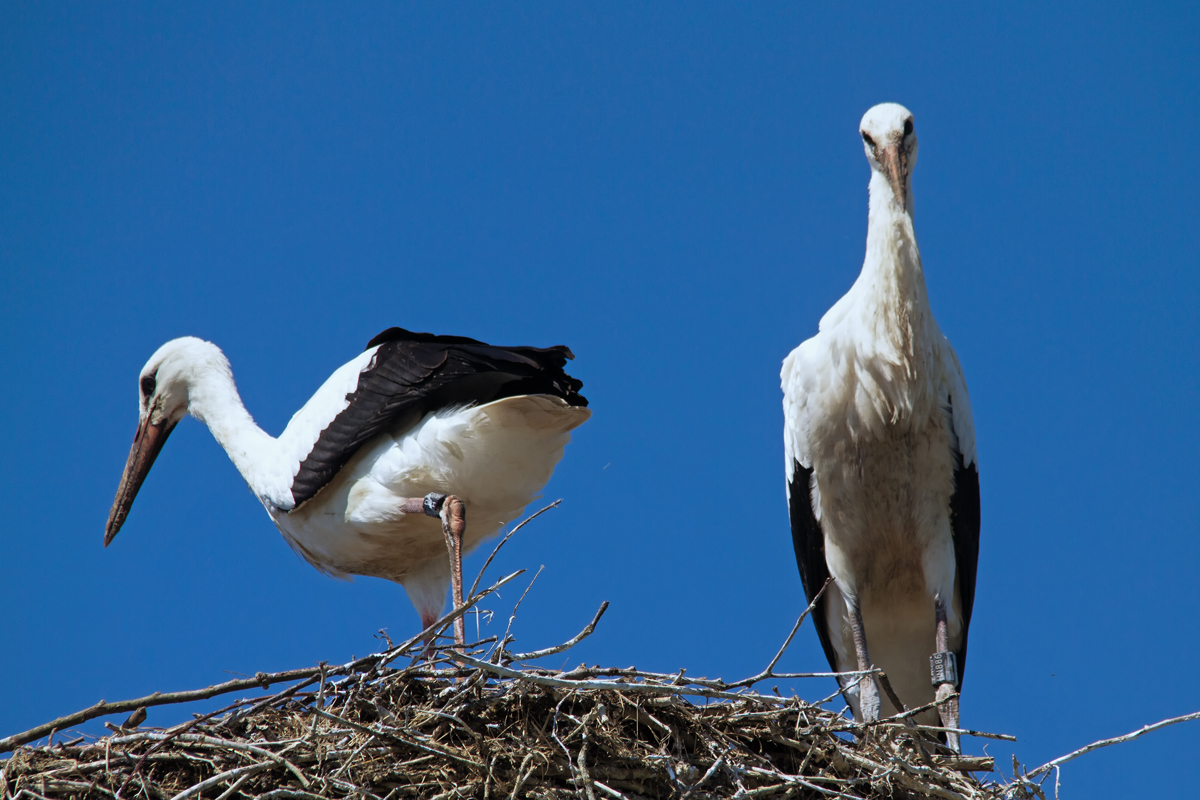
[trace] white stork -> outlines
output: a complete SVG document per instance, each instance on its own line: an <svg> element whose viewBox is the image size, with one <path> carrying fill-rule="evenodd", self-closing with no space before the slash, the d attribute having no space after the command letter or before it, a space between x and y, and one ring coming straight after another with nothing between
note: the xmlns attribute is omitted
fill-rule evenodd
<svg viewBox="0 0 1200 800"><path fill-rule="evenodd" d="M452 582L456 607L462 603L461 555L519 515L540 494L561 457L571 432L590 417L586 399L578 393L583 384L563 371L572 354L569 348L497 347L464 337L438 336L392 328L371 339L365 351L334 372L275 439L259 428L241 403L225 354L211 343L190 336L165 343L140 371L139 425L106 527L105 546L117 535L147 473L175 425L188 413L206 423L291 547L317 570L337 578L366 574L403 584L426 629L439 617ZM464 631L460 618L455 637L461 645Z"/></svg>
<svg viewBox="0 0 1200 800"><path fill-rule="evenodd" d="M960 687L975 589L980 523L980 501L974 429L966 385L957 356L936 323L929 304L913 223L911 172L918 153L911 112L898 104L887 103L870 108L861 121L860 132L871 169L866 255L861 274L849 291L820 320L819 333L792 351L782 364L787 488L794 547L804 589L810 602L831 575L834 580L814 611L814 624L831 667L842 672L881 668L903 704L911 708L949 697ZM870 721L899 711L871 677L841 682L856 719ZM958 728L957 698L951 698L939 708L945 728ZM936 725L937 718L930 710L922 721ZM958 736L949 734L949 745L958 752Z"/></svg>

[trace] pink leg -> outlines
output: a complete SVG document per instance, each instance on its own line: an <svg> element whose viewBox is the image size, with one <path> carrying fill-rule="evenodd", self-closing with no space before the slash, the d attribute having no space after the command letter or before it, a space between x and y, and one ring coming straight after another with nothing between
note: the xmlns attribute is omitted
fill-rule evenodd
<svg viewBox="0 0 1200 800"><path fill-rule="evenodd" d="M408 498L400 505L402 513L422 513L441 520L450 562L452 582L452 597L455 610L463 606L462 563L462 549L465 530L465 504L458 496L431 493L422 498ZM454 622L456 643L460 647L465 646L465 622L461 616ZM436 621L436 616L428 619L422 614L422 625L426 629Z"/></svg>
<svg viewBox="0 0 1200 800"><path fill-rule="evenodd" d="M862 720L866 722L872 722L879 719L881 702L874 675L864 675L859 680L859 701ZM856 601L852 608L851 621L852 636L855 647L858 670L863 671L873 668L870 658L865 637L865 632L860 610Z"/></svg>
<svg viewBox="0 0 1200 800"><path fill-rule="evenodd" d="M451 564L452 578L452 601L456 610L463 606L462 554L463 539L465 532L465 505L457 495L448 495L443 502L440 514ZM461 616L454 621L456 643L461 649L465 644L465 619Z"/></svg>
<svg viewBox="0 0 1200 800"><path fill-rule="evenodd" d="M958 683L956 656L948 648L948 624L945 606L940 597L935 600L936 627L935 644L937 651L931 657L931 672L937 700L946 700L939 707L939 713L943 726L947 728L959 728L958 698L947 699L957 691ZM947 742L951 750L956 753L961 753L960 736L956 733L947 733Z"/></svg>

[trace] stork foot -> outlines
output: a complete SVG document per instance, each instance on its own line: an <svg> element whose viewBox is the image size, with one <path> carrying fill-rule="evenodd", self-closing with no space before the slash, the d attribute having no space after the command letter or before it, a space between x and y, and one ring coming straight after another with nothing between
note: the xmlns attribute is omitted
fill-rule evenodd
<svg viewBox="0 0 1200 800"><path fill-rule="evenodd" d="M959 728L958 698L952 696L957 691L952 684L944 683L937 686L936 698L939 702L944 701L939 707L939 714L943 727L950 729L955 729ZM956 754L961 754L961 748L960 735L955 732L947 732L947 746Z"/></svg>
<svg viewBox="0 0 1200 800"><path fill-rule="evenodd" d="M936 698L939 703L939 715L944 728L958 728L958 697L953 697L959 684L956 653L945 651L934 653L930 658L932 682L936 690ZM961 753L960 737L958 733L947 733L947 744L954 753Z"/></svg>
<svg viewBox="0 0 1200 800"><path fill-rule="evenodd" d="M858 679L859 691L859 712L863 722L873 722L879 719L881 708L880 693L874 675L863 675ZM861 671L873 669L867 646L861 612L856 601L850 607L851 630L856 652L857 668Z"/></svg>
<svg viewBox="0 0 1200 800"><path fill-rule="evenodd" d="M880 718L881 704L879 689L873 675L867 675L860 678L859 683L859 704L863 722L874 722Z"/></svg>

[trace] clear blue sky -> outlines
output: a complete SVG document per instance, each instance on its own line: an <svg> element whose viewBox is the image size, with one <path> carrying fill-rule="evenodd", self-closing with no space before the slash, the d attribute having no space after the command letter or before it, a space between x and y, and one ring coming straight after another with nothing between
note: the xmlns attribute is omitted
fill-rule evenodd
<svg viewBox="0 0 1200 800"><path fill-rule="evenodd" d="M1018 756L1035 765L1095 739L1200 708L1196 490L1200 436L1198 109L1200 18L1195 4L1062 5L1004 2L816 10L800 4L527 4L519 6L260 4L4 4L0 11L0 422L2 426L0 572L0 736L97 702L210 684L240 673L299 667L371 652L379 627L400 638L416 631L417 618L400 587L376 580L333 582L295 558L206 429L189 419L174 433L112 548L101 548L103 526L136 423L137 371L162 341L188 333L215 341L228 353L249 411L275 434L326 376L392 324L508 344L570 344L595 415L577 434L545 495L564 505L522 532L502 556L500 570L547 566L516 623L520 647L546 646L572 636L606 598L613 604L600 629L570 659L741 678L766 664L803 605L784 503L779 364L858 275L864 248L868 170L855 126L871 104L897 100L913 110L922 151L915 172L916 223L934 309L966 369L978 432L984 514L980 571L962 713L967 726L1019 735ZM1072 763L1062 776L1071 797L1189 797L1195 786L1178 778L1200 746L1198 723ZM788 670L824 669L817 637L806 629L783 662ZM784 688L814 699L833 690L823 681ZM151 710L151 724L169 724L185 711ZM987 745L1007 765L1009 748Z"/></svg>

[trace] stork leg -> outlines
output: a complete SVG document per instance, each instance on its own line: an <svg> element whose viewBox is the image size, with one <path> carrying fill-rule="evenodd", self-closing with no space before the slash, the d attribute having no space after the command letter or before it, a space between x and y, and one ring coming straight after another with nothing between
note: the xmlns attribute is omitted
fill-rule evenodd
<svg viewBox="0 0 1200 800"><path fill-rule="evenodd" d="M453 607L458 610L463 604L462 563L462 550L465 531L465 504L458 496L431 493L422 498L410 498L401 503L401 513L421 513L440 519L447 547L451 569ZM465 645L465 622L461 616L454 623L456 644L461 647ZM422 621L427 626L432 622Z"/></svg>
<svg viewBox="0 0 1200 800"><path fill-rule="evenodd" d="M958 689L958 675L956 654L949 650L947 614L943 600L939 597L935 599L936 629L936 651L931 657L931 678L936 691L936 700L943 701L939 707L939 714L944 728L957 729L959 724L958 697L951 697ZM947 742L951 750L956 753L961 753L960 735L952 732L947 734Z"/></svg>
<svg viewBox="0 0 1200 800"><path fill-rule="evenodd" d="M859 698L860 712L864 722L873 722L880 718L880 694L873 675L863 675L859 680ZM867 647L862 617L857 602L853 602L851 608L851 626L857 661L857 669L861 671L870 670L872 666Z"/></svg>
<svg viewBox="0 0 1200 800"><path fill-rule="evenodd" d="M457 495L448 495L444 499L439 513L450 559L452 575L452 599L454 610L463 606L462 550L465 531L465 505ZM454 622L455 638L457 644L461 649L465 644L465 619L460 615Z"/></svg>

